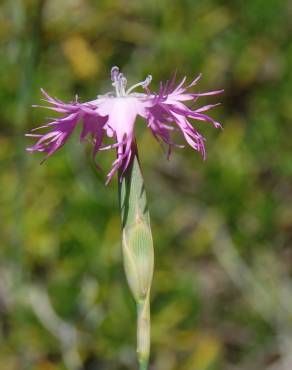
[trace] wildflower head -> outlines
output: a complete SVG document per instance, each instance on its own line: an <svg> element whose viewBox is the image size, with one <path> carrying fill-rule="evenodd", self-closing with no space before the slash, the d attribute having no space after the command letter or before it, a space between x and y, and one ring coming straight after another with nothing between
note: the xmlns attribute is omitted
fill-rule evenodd
<svg viewBox="0 0 292 370"><path fill-rule="evenodd" d="M44 160L63 146L76 127L81 125L80 141L91 140L93 148L92 152L94 159L99 151L112 149L116 150L117 156L107 177L108 183L118 169L121 179L130 163L135 150L135 123L138 116L143 118L156 140L168 146L168 158L173 147L184 147L173 142L171 134L175 131L179 131L187 143L195 150L200 152L205 159L205 152L204 137L199 133L194 125L193 121L204 121L212 124L217 128L222 126L204 113L218 104L205 105L194 110L185 104L197 102L198 97L219 94L223 90L200 93L194 93L189 91L199 80L200 76L187 85L185 76L177 86L174 77L165 84L161 83L158 92L151 92L149 86L152 80L152 76L148 75L145 80L127 88L127 79L116 66L111 69L111 79L114 90L104 95L98 95L96 99L81 104L77 96L70 104L50 96L43 90L41 90L45 100L49 105L44 107L59 113L61 116L33 130L27 135L36 139L36 143L26 149L30 152L38 151L46 153ZM113 142L109 145L103 145L105 137L112 138ZM47 129L46 133L39 133L39 129ZM142 92L136 92L139 87Z"/></svg>

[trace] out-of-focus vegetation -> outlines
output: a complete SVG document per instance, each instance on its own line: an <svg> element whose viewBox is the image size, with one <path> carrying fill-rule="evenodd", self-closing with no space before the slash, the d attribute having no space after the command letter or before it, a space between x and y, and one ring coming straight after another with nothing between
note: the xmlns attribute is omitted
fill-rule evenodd
<svg viewBox="0 0 292 370"><path fill-rule="evenodd" d="M77 92L84 102L110 89L108 75L111 65L119 65L133 83L143 79L150 72L153 76L153 86L166 79L177 69L179 76L203 73L200 90L225 88L221 106L211 114L225 126L223 132L199 123L200 129L207 137L208 158L205 163L191 149L177 150L169 162L148 131L139 127L138 140L149 200L156 251L156 267L152 298L152 370L286 370L292 368L291 348L292 344L292 249L292 159L291 155L292 81L291 2L284 0L140 0L2 0L0 7L0 164L1 243L0 254L0 366L0 370L135 369L135 308L127 287L121 263L120 232L116 180L105 188L104 179L114 154L103 153L97 157L104 170L96 172L90 157L75 135L66 146L42 166L38 164L41 156L25 154L24 148L31 142L23 136L31 128L42 123L50 113L30 107L40 99L39 87L44 87L51 95L70 101Z"/></svg>

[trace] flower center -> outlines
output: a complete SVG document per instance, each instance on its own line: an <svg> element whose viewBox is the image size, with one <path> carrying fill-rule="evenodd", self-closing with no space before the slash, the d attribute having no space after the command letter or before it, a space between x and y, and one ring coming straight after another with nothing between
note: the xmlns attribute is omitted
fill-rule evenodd
<svg viewBox="0 0 292 370"><path fill-rule="evenodd" d="M136 84L132 85L127 91L126 88L127 84L127 80L122 73L120 73L119 69L117 66L113 66L111 70L111 76L112 84L115 88L116 96L119 97L125 97L129 95L133 90L140 86L145 89L148 87L151 82L153 76L149 75L148 75L145 80Z"/></svg>

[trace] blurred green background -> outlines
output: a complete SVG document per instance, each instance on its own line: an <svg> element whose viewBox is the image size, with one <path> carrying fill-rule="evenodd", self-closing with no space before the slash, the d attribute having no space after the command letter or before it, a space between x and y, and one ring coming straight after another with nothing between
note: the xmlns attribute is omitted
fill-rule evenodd
<svg viewBox="0 0 292 370"><path fill-rule="evenodd" d="M152 370L290 370L292 366L292 249L292 160L291 156L292 80L292 3L285 0L2 0L0 6L0 188L1 249L0 253L0 370L58 370L135 369L135 306L127 287L122 266L120 246L120 221L117 203L116 178L108 187L104 186L105 177L115 153L102 153L97 157L104 170L96 172L87 149L79 143L77 135L60 151L39 167L40 155L27 155L24 148L32 142L24 134L47 119L49 111L32 109L30 105L39 103L41 86L54 96L70 101L76 93L85 101L109 90L109 71L112 65L120 65L131 84L142 80L150 72L153 76L152 89L178 69L178 76L204 74L198 87L201 91L224 88L224 95L201 100L201 104L221 101L222 105L210 114L225 125L222 132L198 122L198 128L207 138L208 159L204 162L190 149L176 150L170 162L145 128L139 129L138 140L150 207L156 252L156 262L152 298Z"/></svg>

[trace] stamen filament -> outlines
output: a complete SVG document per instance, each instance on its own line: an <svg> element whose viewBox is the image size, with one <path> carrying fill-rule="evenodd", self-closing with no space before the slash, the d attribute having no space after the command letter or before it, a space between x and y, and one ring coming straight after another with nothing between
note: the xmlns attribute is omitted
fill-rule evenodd
<svg viewBox="0 0 292 370"><path fill-rule="evenodd" d="M146 79L145 80L130 87L126 92L127 95L132 91L138 87L141 86L144 88L148 87L152 80L152 75L148 75Z"/></svg>

